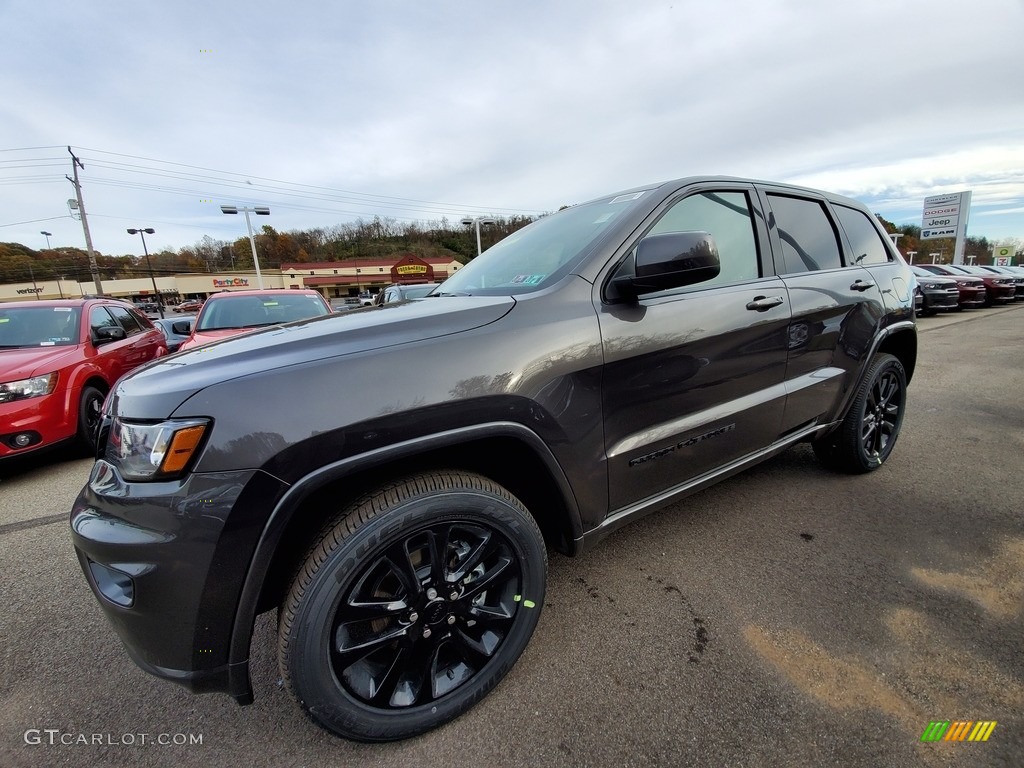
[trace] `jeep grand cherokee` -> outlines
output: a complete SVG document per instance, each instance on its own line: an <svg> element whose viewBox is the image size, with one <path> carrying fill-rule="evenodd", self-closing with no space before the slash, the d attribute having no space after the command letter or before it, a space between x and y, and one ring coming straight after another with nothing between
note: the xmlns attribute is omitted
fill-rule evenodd
<svg viewBox="0 0 1024 768"><path fill-rule="evenodd" d="M286 324L177 355L122 379L105 403L96 464L70 515L73 540L86 578L133 659L144 669L198 691L226 691L242 704L252 702L249 656L254 618L263 610L278 609L280 673L287 688L310 717L336 734L372 742L410 737L452 719L481 699L510 670L531 637L544 603L548 549L580 553L622 525L805 440L830 468L857 474L874 470L888 458L899 435L917 348L912 301L915 279L869 211L852 200L807 189L728 178L690 178L614 194L546 216L498 243L422 300Z"/></svg>

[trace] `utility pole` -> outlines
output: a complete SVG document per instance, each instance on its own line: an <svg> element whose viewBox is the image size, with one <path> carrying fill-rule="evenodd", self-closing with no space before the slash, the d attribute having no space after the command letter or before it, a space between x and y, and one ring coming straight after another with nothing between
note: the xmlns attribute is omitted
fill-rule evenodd
<svg viewBox="0 0 1024 768"><path fill-rule="evenodd" d="M85 237L90 267L97 295L102 295L102 287L95 254L88 225L82 192L78 177L78 168L84 166L71 150L70 145L67 148L72 158L72 166L74 179L64 176L74 184Z"/></svg>

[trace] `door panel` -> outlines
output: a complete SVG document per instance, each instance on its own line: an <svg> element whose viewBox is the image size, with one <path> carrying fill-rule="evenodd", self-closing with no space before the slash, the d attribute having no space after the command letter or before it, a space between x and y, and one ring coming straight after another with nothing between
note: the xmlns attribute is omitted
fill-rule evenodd
<svg viewBox="0 0 1024 768"><path fill-rule="evenodd" d="M626 306L608 307L599 315L606 357L604 393L611 510L615 510L679 484L774 441L778 435L785 398L784 380L790 307L782 280L770 278L738 286L729 286ZM764 310L747 310L746 305L767 297L783 297L783 302Z"/></svg>
<svg viewBox="0 0 1024 768"><path fill-rule="evenodd" d="M788 394L782 424L783 432L817 421L831 421L844 394L854 383L884 310L881 292L873 275L858 263L846 246L829 206L822 198L765 188L763 194L775 264L787 287L792 310L786 378Z"/></svg>
<svg viewBox="0 0 1024 768"><path fill-rule="evenodd" d="M882 311L881 293L867 270L859 266L834 270L788 275L784 278L792 306L792 324L789 335L790 344L786 376L789 393L783 419L783 431L789 431L816 419L829 420L836 405L849 387L855 384L858 371L869 348ZM863 290L850 290L857 281L861 282Z"/></svg>

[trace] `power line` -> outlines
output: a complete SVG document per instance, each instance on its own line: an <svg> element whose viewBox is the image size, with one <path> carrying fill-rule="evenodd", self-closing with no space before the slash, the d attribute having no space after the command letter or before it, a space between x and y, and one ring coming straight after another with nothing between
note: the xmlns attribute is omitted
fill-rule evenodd
<svg viewBox="0 0 1024 768"><path fill-rule="evenodd" d="M244 181L255 179L276 184L281 184L342 194L347 194L406 202L411 202L442 206L453 209L474 208L487 209L482 206L470 206L462 204L406 198L374 194L315 185L311 185L249 174L245 174L229 171L151 158L82 147L83 151L97 152L108 155L146 161L185 168L238 177ZM540 210L523 209L499 208L495 210L504 210L535 213L540 213ZM123 164L129 167L148 168L132 164ZM97 162L102 162L102 160L91 158Z"/></svg>
<svg viewBox="0 0 1024 768"><path fill-rule="evenodd" d="M63 215L61 216L45 218L5 224L0 224L0 227L7 227L49 221L67 218L71 217L67 215Z"/></svg>

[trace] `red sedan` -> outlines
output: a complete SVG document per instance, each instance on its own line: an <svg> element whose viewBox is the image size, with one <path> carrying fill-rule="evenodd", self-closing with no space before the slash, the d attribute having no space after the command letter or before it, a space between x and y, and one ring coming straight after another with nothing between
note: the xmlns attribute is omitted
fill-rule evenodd
<svg viewBox="0 0 1024 768"><path fill-rule="evenodd" d="M134 305L111 299L98 298L0 303L0 459L32 452L73 439L94 449L103 399L118 378L145 363L168 353L163 335Z"/></svg>

